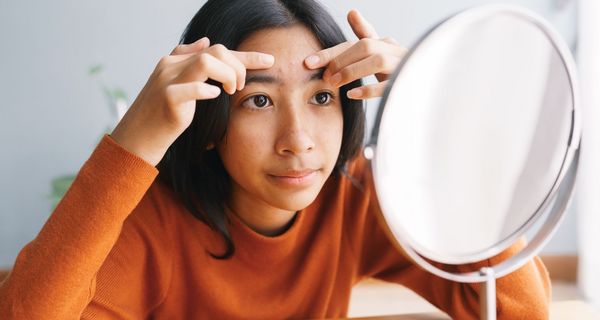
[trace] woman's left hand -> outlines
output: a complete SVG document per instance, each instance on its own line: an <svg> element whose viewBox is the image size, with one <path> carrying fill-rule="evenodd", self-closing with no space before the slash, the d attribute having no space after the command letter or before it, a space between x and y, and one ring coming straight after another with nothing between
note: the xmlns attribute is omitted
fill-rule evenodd
<svg viewBox="0 0 600 320"><path fill-rule="evenodd" d="M338 87L369 75L375 75L379 83L359 87L348 91L348 97L354 99L365 99L382 96L389 76L395 69L407 51L392 38L379 38L373 27L361 16L357 10L351 10L348 14L348 22L359 40L352 42L345 42L317 52L305 59L305 65L310 69L326 68L323 75L323 79Z"/></svg>

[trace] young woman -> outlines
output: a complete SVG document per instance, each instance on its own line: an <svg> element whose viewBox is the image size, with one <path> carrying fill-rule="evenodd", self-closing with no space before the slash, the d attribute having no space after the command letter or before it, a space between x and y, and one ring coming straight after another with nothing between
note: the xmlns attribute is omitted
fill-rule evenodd
<svg viewBox="0 0 600 320"><path fill-rule="evenodd" d="M394 248L377 220L379 212L369 166L358 154L365 129L361 100L381 95L386 79L406 51L390 39L380 39L370 25L354 10L347 17L359 41L347 42L331 17L314 0L209 0L190 22L178 47L168 56L162 58L135 102L111 135L105 137L81 169L76 180L36 238L20 252L11 274L0 287L0 319L140 319L329 318L346 316L352 286L367 276L397 282L410 288L456 319L478 318L478 286L448 282L422 271ZM498 282L498 314L503 319L539 319L548 317L549 276L538 258ZM374 74L381 83L363 86L360 78ZM503 259L513 253L513 247L493 259Z"/></svg>

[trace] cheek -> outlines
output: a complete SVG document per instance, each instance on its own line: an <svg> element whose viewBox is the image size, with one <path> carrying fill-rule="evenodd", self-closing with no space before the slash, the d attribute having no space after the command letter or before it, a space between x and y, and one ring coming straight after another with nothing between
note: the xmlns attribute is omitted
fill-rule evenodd
<svg viewBox="0 0 600 320"><path fill-rule="evenodd" d="M335 155L336 159L340 148L343 134L343 115L340 107L339 106L330 112L319 114L315 122L318 123L316 127L319 136L321 137L320 142L329 152L335 151Z"/></svg>
<svg viewBox="0 0 600 320"><path fill-rule="evenodd" d="M268 134L271 131L266 129L266 124L262 123L259 125L254 121L248 121L251 119L243 119L232 115L227 129L226 140L221 143L219 147L219 151L224 164L228 172L235 171L248 170L260 163L268 150L266 150L270 138Z"/></svg>
<svg viewBox="0 0 600 320"><path fill-rule="evenodd" d="M313 154L320 160L326 173L330 173L333 169L337 161L341 147L343 132L343 116L340 105L335 107L324 109L312 109L310 123L310 135L315 143L317 152Z"/></svg>

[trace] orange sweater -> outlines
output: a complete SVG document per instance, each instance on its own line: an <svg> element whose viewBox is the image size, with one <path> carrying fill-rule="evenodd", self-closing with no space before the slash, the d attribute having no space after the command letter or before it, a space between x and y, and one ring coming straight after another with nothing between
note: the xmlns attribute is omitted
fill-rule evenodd
<svg viewBox="0 0 600 320"><path fill-rule="evenodd" d="M217 252L224 247L221 241L206 225L191 216L168 188L154 181L157 174L156 169L122 148L106 135L83 167L74 183L36 238L20 252L11 274L0 287L0 319L136 319L152 317L158 319L222 319L317 318L346 316L352 286L367 276L404 284L458 320L478 318L478 285L459 284L438 278L420 269L396 251L386 237L376 220L377 209L370 170L365 161L355 160L349 167L350 174L363 184L364 190L359 190L343 177L331 177L313 204L299 212L291 228L278 237L266 237L254 232L235 217L231 217L230 229L237 251L231 260L214 260L206 251ZM547 318L550 287L547 272L539 259L535 259L522 268L497 282L499 317L507 319L530 319ZM514 253L512 248L492 259L502 259Z"/></svg>

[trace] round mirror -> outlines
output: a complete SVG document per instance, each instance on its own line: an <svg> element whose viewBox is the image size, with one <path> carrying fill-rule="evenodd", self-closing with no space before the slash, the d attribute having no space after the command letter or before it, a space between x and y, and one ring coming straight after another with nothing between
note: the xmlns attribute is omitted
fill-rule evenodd
<svg viewBox="0 0 600 320"><path fill-rule="evenodd" d="M372 140L364 154L372 159L376 191L387 226L400 246L417 262L432 272L452 280L467 282L484 281L485 277L479 274L452 275L433 266L429 261L451 264L465 264L490 258L513 244L538 222L545 224L517 260L508 263L498 276L516 269L537 251L556 227L570 197L576 169L580 132L576 109L576 88L573 62L568 48L544 20L529 11L511 6L494 5L475 8L454 15L433 28L413 47L391 79L377 117Z"/></svg>

